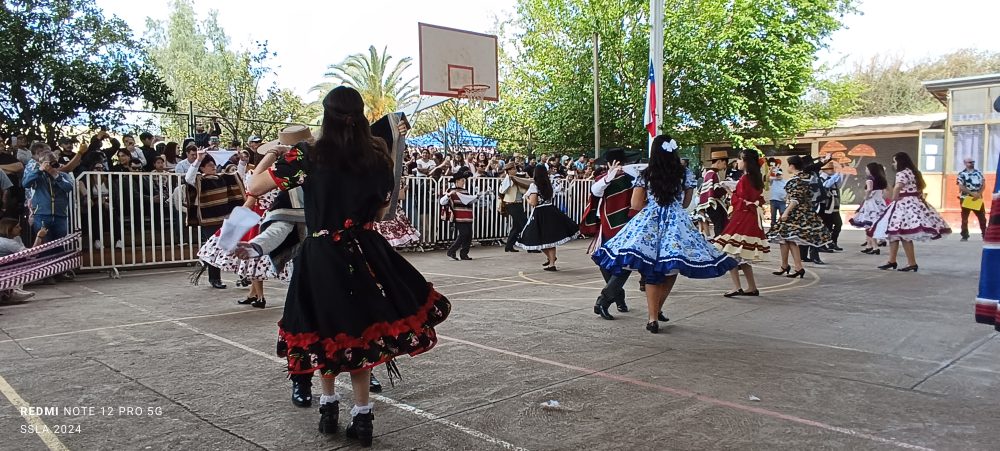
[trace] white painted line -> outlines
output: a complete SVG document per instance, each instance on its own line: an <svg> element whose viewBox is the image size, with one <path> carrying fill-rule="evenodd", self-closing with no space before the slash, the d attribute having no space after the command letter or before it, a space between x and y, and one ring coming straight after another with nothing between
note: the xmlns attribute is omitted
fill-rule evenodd
<svg viewBox="0 0 1000 451"><path fill-rule="evenodd" d="M0 375L0 391L34 429L36 434L45 444L51 451L68 451L68 449L41 419L39 416L30 414L23 409L31 406L20 397L10 384ZM8 442L11 435L5 434L4 442Z"/></svg>
<svg viewBox="0 0 1000 451"><path fill-rule="evenodd" d="M527 448L520 447L485 433L448 420L430 412L425 411L414 406L383 396L375 394L370 394L370 398L410 413L429 421L451 428L483 441L508 450L527 451ZM266 353L226 338L200 330L183 322L174 320L172 323L196 333L232 346L267 359L277 363L285 364L286 360ZM350 384L339 382L335 384L341 389L351 389Z"/></svg>

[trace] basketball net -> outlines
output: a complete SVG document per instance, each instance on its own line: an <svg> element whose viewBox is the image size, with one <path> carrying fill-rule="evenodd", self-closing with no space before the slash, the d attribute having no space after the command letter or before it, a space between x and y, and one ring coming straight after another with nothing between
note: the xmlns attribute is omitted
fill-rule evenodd
<svg viewBox="0 0 1000 451"><path fill-rule="evenodd" d="M485 100L485 96L490 87L489 85L481 84L470 84L462 87L461 93L461 97L467 100L468 105L478 109L482 108Z"/></svg>

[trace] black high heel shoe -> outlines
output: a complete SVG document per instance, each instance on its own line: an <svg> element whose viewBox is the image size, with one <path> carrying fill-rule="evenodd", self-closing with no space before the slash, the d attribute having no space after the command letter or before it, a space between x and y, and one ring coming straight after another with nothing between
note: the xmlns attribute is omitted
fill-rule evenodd
<svg viewBox="0 0 1000 451"><path fill-rule="evenodd" d="M336 433L339 426L339 401L335 401L331 403L322 404L320 408L321 417L319 423L319 432L329 434Z"/></svg>
<svg viewBox="0 0 1000 451"><path fill-rule="evenodd" d="M786 266L788 267L782 267L781 266L780 271L772 272L773 275L777 275L779 276L785 274L786 274L791 271L791 266Z"/></svg>
<svg viewBox="0 0 1000 451"><path fill-rule="evenodd" d="M896 262L890 262L884 265L878 266L878 269L883 270L885 270L896 269L898 266Z"/></svg>
<svg viewBox="0 0 1000 451"><path fill-rule="evenodd" d="M909 266L902 268L901 268L896 271L903 272L918 272L918 265L911 265L913 266Z"/></svg>
<svg viewBox="0 0 1000 451"><path fill-rule="evenodd" d="M266 299L262 297L254 300L250 305L253 307L262 309L266 307Z"/></svg>
<svg viewBox="0 0 1000 451"><path fill-rule="evenodd" d="M251 297L248 297L244 300L239 300L236 302L240 305L251 305L255 302L256 302L258 298L253 296L249 296Z"/></svg>
<svg viewBox="0 0 1000 451"><path fill-rule="evenodd" d="M663 322L668 322L669 320L663 313L662 311L658 313L658 321Z"/></svg>
<svg viewBox="0 0 1000 451"><path fill-rule="evenodd" d="M553 266L548 266L543 269L544 271L548 271L553 272L558 271L555 265L551 265Z"/></svg>
<svg viewBox="0 0 1000 451"><path fill-rule="evenodd" d="M655 334L658 333L659 329L658 322L656 321L649 321L646 326L646 330L650 331L650 332Z"/></svg>
<svg viewBox="0 0 1000 451"><path fill-rule="evenodd" d="M754 291L749 291L742 293L742 296L745 296L758 297L760 294L759 290L752 290Z"/></svg>
<svg viewBox="0 0 1000 451"><path fill-rule="evenodd" d="M738 289L738 290L733 291L723 294L723 297L730 298L738 296L744 295L744 291L742 289Z"/></svg>
<svg viewBox="0 0 1000 451"><path fill-rule="evenodd" d="M346 437L357 439L361 442L361 447L370 447L372 443L373 429L373 420L374 418L373 411L365 414L358 414L353 417L351 423L346 430Z"/></svg>
<svg viewBox="0 0 1000 451"><path fill-rule="evenodd" d="M862 250L861 249L861 253L866 254L874 254L875 249L869 247Z"/></svg>
<svg viewBox="0 0 1000 451"><path fill-rule="evenodd" d="M804 278L805 272L804 268L800 270L796 271L795 272L788 275L786 275L786 277L791 278Z"/></svg>
<svg viewBox="0 0 1000 451"><path fill-rule="evenodd" d="M548 261L542 264L542 267L545 267L554 266L557 259L554 259L550 262Z"/></svg>

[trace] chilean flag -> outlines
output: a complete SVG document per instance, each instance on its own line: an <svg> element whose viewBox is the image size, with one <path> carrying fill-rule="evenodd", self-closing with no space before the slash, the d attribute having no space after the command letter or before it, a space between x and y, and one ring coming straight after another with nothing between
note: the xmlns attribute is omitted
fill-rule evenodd
<svg viewBox="0 0 1000 451"><path fill-rule="evenodd" d="M644 124L650 136L651 137L655 137L657 132L656 127L657 120L656 115L656 95L655 74L653 62L650 60L649 68L646 97L644 119Z"/></svg>

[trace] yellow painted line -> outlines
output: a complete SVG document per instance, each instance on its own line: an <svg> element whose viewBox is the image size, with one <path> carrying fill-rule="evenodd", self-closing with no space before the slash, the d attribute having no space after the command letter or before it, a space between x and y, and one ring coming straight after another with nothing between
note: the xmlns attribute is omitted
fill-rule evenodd
<svg viewBox="0 0 1000 451"><path fill-rule="evenodd" d="M50 450L57 451L66 451L68 449L41 419L39 416L29 414L25 411L30 405L20 397L11 385L0 375L0 391L17 410L21 415L34 429L36 434L45 444ZM5 442L12 436L6 435Z"/></svg>

